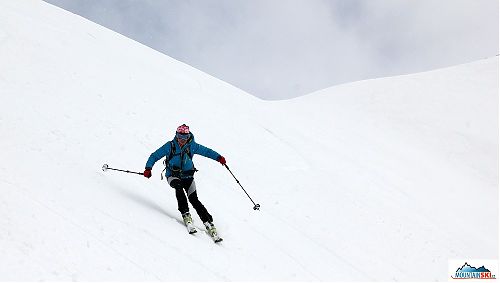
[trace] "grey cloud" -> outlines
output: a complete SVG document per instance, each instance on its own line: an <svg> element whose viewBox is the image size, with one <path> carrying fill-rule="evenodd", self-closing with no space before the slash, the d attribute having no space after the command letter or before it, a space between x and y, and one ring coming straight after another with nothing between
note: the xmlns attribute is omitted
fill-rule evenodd
<svg viewBox="0 0 500 283"><path fill-rule="evenodd" d="M123 0L51 0L47 1L88 18L230 83L264 99L278 99L294 97L337 84L356 80L421 71L467 62L498 54L498 0L425 0L413 1L391 0L295 0L284 1L272 0L221 0L207 1L185 0L145 1Z"/></svg>

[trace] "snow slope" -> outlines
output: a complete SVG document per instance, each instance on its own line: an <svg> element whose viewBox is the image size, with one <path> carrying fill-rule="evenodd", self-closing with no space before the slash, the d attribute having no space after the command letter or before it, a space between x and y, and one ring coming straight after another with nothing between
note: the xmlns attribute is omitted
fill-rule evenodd
<svg viewBox="0 0 500 283"><path fill-rule="evenodd" d="M99 280L226 281L447 280L448 260L466 258L498 258L498 57L425 73L351 83L292 100L263 102L232 86L75 15L40 1L1 1L0 10L0 194L0 280ZM190 125L200 143L219 151L247 191L262 207L258 213L224 167L203 157L196 157L198 194L213 216L224 242L215 246L206 234L188 235L181 223L172 189L160 178L161 162L156 165L149 180L136 175L101 171L102 164L141 172L150 153L172 137L176 125L183 123ZM195 223L202 231L202 225L195 215Z"/></svg>

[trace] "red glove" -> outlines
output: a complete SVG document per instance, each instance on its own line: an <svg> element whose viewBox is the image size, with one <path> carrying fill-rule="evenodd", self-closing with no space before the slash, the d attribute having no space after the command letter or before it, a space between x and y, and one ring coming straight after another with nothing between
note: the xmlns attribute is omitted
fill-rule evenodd
<svg viewBox="0 0 500 283"><path fill-rule="evenodd" d="M146 168L143 174L145 176L143 177L150 178L152 175L152 173L150 168Z"/></svg>
<svg viewBox="0 0 500 283"><path fill-rule="evenodd" d="M219 156L217 159L218 163L219 162L223 165L227 164L226 163L226 161L224 157L220 155Z"/></svg>

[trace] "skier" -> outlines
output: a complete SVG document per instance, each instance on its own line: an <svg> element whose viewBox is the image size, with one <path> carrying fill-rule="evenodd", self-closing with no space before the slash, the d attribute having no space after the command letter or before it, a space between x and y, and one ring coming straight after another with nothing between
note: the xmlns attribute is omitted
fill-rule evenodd
<svg viewBox="0 0 500 283"><path fill-rule="evenodd" d="M174 138L152 153L147 161L143 175L149 179L152 175L151 169L159 159L166 157L166 163L165 175L169 184L175 191L178 207L189 233L196 233L196 229L193 224L191 215L189 211L188 200L192 205L205 226L209 235L217 242L222 240L217 234L212 217L204 206L197 197L196 186L194 179L194 174L197 170L194 166L192 159L194 154L198 154L217 161L224 166L226 162L225 158L213 150L195 142L194 137L187 125L183 124L177 128L176 133Z"/></svg>

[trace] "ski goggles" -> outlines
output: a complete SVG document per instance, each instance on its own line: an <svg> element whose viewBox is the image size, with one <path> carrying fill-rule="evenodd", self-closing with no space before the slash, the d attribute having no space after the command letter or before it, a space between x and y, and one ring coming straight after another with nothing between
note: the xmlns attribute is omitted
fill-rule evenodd
<svg viewBox="0 0 500 283"><path fill-rule="evenodd" d="M176 133L176 138L183 140L187 140L188 139L190 134L188 133L186 134L182 133Z"/></svg>

